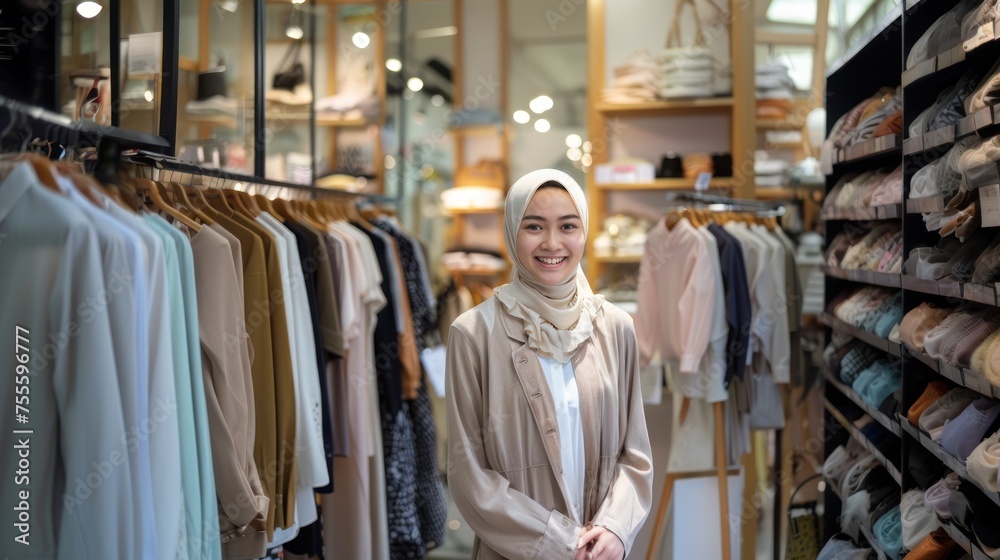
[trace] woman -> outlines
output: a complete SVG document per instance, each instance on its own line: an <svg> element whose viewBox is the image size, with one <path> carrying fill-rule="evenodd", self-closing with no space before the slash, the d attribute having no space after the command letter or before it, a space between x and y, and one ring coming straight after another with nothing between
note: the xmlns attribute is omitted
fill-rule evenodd
<svg viewBox="0 0 1000 560"><path fill-rule="evenodd" d="M548 169L531 172L516 182L507 195L505 210L505 243L514 264L510 283L497 289L494 297L458 317L450 328L447 353L448 480L453 499L476 536L473 558L622 560L627 554L650 508L653 471L638 377L637 345L631 317L592 292L579 266L587 238L587 206L583 190L567 173Z"/></svg>

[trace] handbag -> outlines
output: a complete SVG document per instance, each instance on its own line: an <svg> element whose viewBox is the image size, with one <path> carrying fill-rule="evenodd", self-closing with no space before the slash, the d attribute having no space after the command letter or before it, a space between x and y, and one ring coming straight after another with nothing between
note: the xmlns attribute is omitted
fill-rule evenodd
<svg viewBox="0 0 1000 560"><path fill-rule="evenodd" d="M759 374L751 374L750 391L750 409L748 417L749 426L751 430L759 430L782 429L785 425L785 419L782 395L771 375Z"/></svg>
<svg viewBox="0 0 1000 560"><path fill-rule="evenodd" d="M273 89L278 89L292 91L299 85L305 82L305 72L304 67L299 60L299 55L301 48L301 41L295 41L289 48L282 60L278 65L278 69L275 73L272 84Z"/></svg>
<svg viewBox="0 0 1000 560"><path fill-rule="evenodd" d="M803 481L792 493L789 500L788 517L788 530L786 542L785 560L814 560L819 556L821 540L819 522L819 516L816 509L817 501L812 501L799 505L794 505L794 498L798 491L806 484L822 476L821 474L816 474Z"/></svg>

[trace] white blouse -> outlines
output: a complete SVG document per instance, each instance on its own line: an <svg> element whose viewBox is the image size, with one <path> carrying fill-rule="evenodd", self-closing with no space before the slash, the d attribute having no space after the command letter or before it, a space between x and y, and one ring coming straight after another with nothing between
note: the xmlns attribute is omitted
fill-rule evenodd
<svg viewBox="0 0 1000 560"><path fill-rule="evenodd" d="M546 378L554 403L557 418L564 482L568 495L569 515L579 523L583 523L582 514L585 473L585 454L579 392L572 362L561 363L551 358L538 355L539 361Z"/></svg>

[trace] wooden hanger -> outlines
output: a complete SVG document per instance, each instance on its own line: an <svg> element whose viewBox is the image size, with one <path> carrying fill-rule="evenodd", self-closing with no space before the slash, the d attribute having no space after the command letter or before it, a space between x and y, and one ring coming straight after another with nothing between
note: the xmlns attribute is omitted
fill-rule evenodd
<svg viewBox="0 0 1000 560"><path fill-rule="evenodd" d="M227 216L232 216L237 213L230 205L223 189L213 187L205 190L202 194L209 204L220 213Z"/></svg>
<svg viewBox="0 0 1000 560"><path fill-rule="evenodd" d="M210 216L195 206L182 185L173 182L168 184L172 191L174 196L175 202L180 201L177 205L182 211L185 210L195 218L206 224L211 225L216 222Z"/></svg>
<svg viewBox="0 0 1000 560"><path fill-rule="evenodd" d="M253 196L258 206L280 222L284 223L285 219L275 208L270 199L260 193Z"/></svg>
<svg viewBox="0 0 1000 560"><path fill-rule="evenodd" d="M200 231L201 225L172 206L162 197L159 187L156 183L148 179L138 178L133 178L131 182L137 193L145 195L145 201L151 201L154 206L174 219L196 232Z"/></svg>
<svg viewBox="0 0 1000 560"><path fill-rule="evenodd" d="M672 231L680 221L682 219L681 210L677 209L673 209L668 211L664 218L665 222L664 222L667 229Z"/></svg>
<svg viewBox="0 0 1000 560"><path fill-rule="evenodd" d="M239 195L239 191L232 189L222 189L223 195L231 208L237 212L251 219L255 218L255 214L244 204L244 200Z"/></svg>
<svg viewBox="0 0 1000 560"><path fill-rule="evenodd" d="M255 198L245 191L237 190L238 196L241 200L242 198L243 203L248 209L252 211L255 217L262 213L263 211L261 207L257 205Z"/></svg>
<svg viewBox="0 0 1000 560"><path fill-rule="evenodd" d="M211 219L211 223L214 223L219 213L215 208L213 208L204 195L203 189L195 186L188 185L179 187L188 195L188 200L192 203L192 207L197 209Z"/></svg>
<svg viewBox="0 0 1000 560"><path fill-rule="evenodd" d="M23 152L21 159L28 162L32 167L42 185L54 191L61 193L61 189L58 186L53 170L52 162L44 156L34 152Z"/></svg>

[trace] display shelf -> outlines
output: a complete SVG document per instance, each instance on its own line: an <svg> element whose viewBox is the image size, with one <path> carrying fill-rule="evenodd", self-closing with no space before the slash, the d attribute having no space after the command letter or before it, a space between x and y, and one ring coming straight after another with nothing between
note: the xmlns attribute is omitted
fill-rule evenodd
<svg viewBox="0 0 1000 560"><path fill-rule="evenodd" d="M876 206L850 208L832 208L821 212L820 219L827 221L839 220L846 221L864 221L875 220L898 219L902 214L902 203Z"/></svg>
<svg viewBox="0 0 1000 560"><path fill-rule="evenodd" d="M845 322L828 313L824 312L819 316L820 322L834 330L847 334L879 350L900 358L902 354L901 346L897 343L893 342Z"/></svg>
<svg viewBox="0 0 1000 560"><path fill-rule="evenodd" d="M836 164L847 164L866 160L882 156L886 156L899 152L902 146L902 134L895 134L860 142L844 148L839 152Z"/></svg>
<svg viewBox="0 0 1000 560"><path fill-rule="evenodd" d="M907 348L907 355L921 362L933 371L958 385L969 388L989 398L1000 398L1000 388L981 375L967 368L959 368L955 366L934 358L923 352L916 352Z"/></svg>
<svg viewBox="0 0 1000 560"><path fill-rule="evenodd" d="M805 122L797 119L755 119L755 127L759 130L801 130L805 128Z"/></svg>
<svg viewBox="0 0 1000 560"><path fill-rule="evenodd" d="M942 521L941 526L945 531L958 545L962 549L971 556L973 560L989 560L992 558L980 548L977 542L973 541L960 529L954 523Z"/></svg>
<svg viewBox="0 0 1000 560"><path fill-rule="evenodd" d="M846 419L839 409L832 404L825 396L823 399L824 406L834 419L849 432L852 437L874 456L879 462L889 473L897 484L901 485L902 477L898 468L878 449L856 428Z"/></svg>
<svg viewBox="0 0 1000 560"><path fill-rule="evenodd" d="M600 102L596 104L596 110L604 114L631 115L640 115L682 113L686 111L707 110L729 111L733 107L734 102L732 97L714 97L708 98L651 101L625 104L617 104Z"/></svg>
<svg viewBox="0 0 1000 560"><path fill-rule="evenodd" d="M904 156L923 155L933 151L936 158L942 156L955 141L956 137L956 126L952 125L943 127L930 131L918 136L907 138L903 141L903 152Z"/></svg>
<svg viewBox="0 0 1000 560"><path fill-rule="evenodd" d="M936 80L944 80L961 72L966 58L966 52L961 44L939 53L934 57L903 72L901 81L904 88L921 83L929 79Z"/></svg>
<svg viewBox="0 0 1000 560"><path fill-rule="evenodd" d="M897 4L872 28L865 33L862 37L839 58L827 67L826 77L828 78L848 66L851 61L868 46L880 40L885 40L885 33L891 29L901 29L902 5Z"/></svg>
<svg viewBox="0 0 1000 560"><path fill-rule="evenodd" d="M878 560L891 560L890 556L882 549L881 545L874 536L871 531L866 522L861 522L859 525L861 534L868 543L873 551L876 553Z"/></svg>
<svg viewBox="0 0 1000 560"><path fill-rule="evenodd" d="M825 368L821 368L823 377L832 385L885 428L898 437L901 435L900 423L877 408L865 402L857 392L837 378L834 374Z"/></svg>
<svg viewBox="0 0 1000 560"><path fill-rule="evenodd" d="M899 288L901 284L900 274L892 273L886 273L863 270L857 270L843 269L826 265L821 267L825 275L855 282L894 288Z"/></svg>
<svg viewBox="0 0 1000 560"><path fill-rule="evenodd" d="M941 196L918 198L909 198L904 201L905 212L909 214L917 214L943 211L951 197Z"/></svg>
<svg viewBox="0 0 1000 560"><path fill-rule="evenodd" d="M651 182L633 183L595 183L594 187L600 190L617 191L671 190L695 190L695 179L681 178L669 178L667 179L657 179ZM731 189L735 181L731 178L714 178L710 181L709 188L726 189Z"/></svg>
<svg viewBox="0 0 1000 560"><path fill-rule="evenodd" d="M594 256L593 258L598 262L609 264L640 264L642 257L641 255L604 255L602 256Z"/></svg>
<svg viewBox="0 0 1000 560"><path fill-rule="evenodd" d="M995 107L985 107L977 112L962 118L955 126L955 130L956 138L962 138L976 134L982 133L987 136L986 130L991 128L1000 123Z"/></svg>
<svg viewBox="0 0 1000 560"><path fill-rule="evenodd" d="M905 423L904 431L919 442L923 447L936 457L950 470L956 473L959 477L973 485L978 489L988 498L997 505L1000 506L1000 494L991 491L983 486L973 478L969 474L964 461L952 455L947 451L937 442L933 441L927 433L921 430L907 421L903 420L901 424Z"/></svg>

